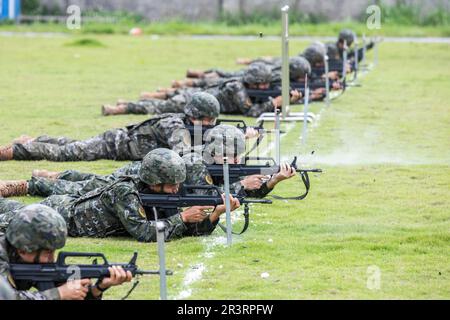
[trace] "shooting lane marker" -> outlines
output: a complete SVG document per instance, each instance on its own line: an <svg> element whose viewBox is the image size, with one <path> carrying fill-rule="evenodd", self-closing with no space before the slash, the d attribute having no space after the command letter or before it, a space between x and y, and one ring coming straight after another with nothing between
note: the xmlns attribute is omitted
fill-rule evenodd
<svg viewBox="0 0 450 320"><path fill-rule="evenodd" d="M288 115L289 117L289 107L290 97L289 90L290 86L289 69L289 18L288 16L289 6L287 5L281 8L282 22L282 101L282 117L284 121Z"/></svg>
<svg viewBox="0 0 450 320"><path fill-rule="evenodd" d="M224 182L225 196L226 218L227 243L228 247L232 245L232 233L231 214L230 193L229 173L228 158L229 157L224 157L223 160L223 168ZM224 141L225 143L225 138Z"/></svg>
<svg viewBox="0 0 450 320"><path fill-rule="evenodd" d="M355 66L353 82L356 82L357 80L359 68L359 54L358 50L359 48L358 44L358 40L356 36L355 37L355 49L354 47L355 55Z"/></svg>
<svg viewBox="0 0 450 320"><path fill-rule="evenodd" d="M303 121L306 116L308 122L313 122L315 115L312 113L305 114L302 112L291 113L289 110L290 99L289 62L289 34L288 30L289 26L289 22L288 15L289 7L287 5L281 8L282 22L282 35L281 39L282 43L282 98L282 114L281 121L290 122ZM262 113L255 123L259 123L262 121L275 121L275 130L280 130L280 125L276 126L279 119L275 109L274 113L270 112ZM278 156L275 161L279 162Z"/></svg>
<svg viewBox="0 0 450 320"><path fill-rule="evenodd" d="M328 63L329 59L328 55L325 55L324 57L325 75L326 95L326 107L328 108L330 105L330 91L329 72L329 65Z"/></svg>
<svg viewBox="0 0 450 320"><path fill-rule="evenodd" d="M306 73L305 78L305 87L304 106L304 110L303 114L308 114L309 94L308 76ZM303 146L306 146L307 141L307 137L308 123L306 116L305 118L304 116L303 123L302 142Z"/></svg>
<svg viewBox="0 0 450 320"><path fill-rule="evenodd" d="M166 273L165 250L165 225L162 221L158 221L157 215L157 211L155 207L153 207L153 210L155 218L155 223L157 231L157 241L158 249L159 265L160 287L160 300L167 300L167 284Z"/></svg>

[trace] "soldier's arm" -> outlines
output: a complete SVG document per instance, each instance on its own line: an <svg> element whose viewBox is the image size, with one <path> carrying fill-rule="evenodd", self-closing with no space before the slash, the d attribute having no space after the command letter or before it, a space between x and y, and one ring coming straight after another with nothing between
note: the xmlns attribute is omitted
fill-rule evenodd
<svg viewBox="0 0 450 320"><path fill-rule="evenodd" d="M155 221L147 220L145 211L140 201L138 194L129 191L124 188L119 188L116 192L116 196L115 200L112 204L114 210L127 232L140 242L152 242L156 241L156 226ZM169 240L182 237L186 227L179 213L166 219L158 220L164 223L166 227L165 232L165 240Z"/></svg>
<svg viewBox="0 0 450 320"><path fill-rule="evenodd" d="M259 116L263 111L259 112L259 114L256 114L255 109L258 109L258 106L263 104L272 105L271 109L273 112L273 106L271 101L261 104L253 104L249 96L245 87L241 81L234 81L226 85L233 91L233 103L238 106L240 113L250 116Z"/></svg>
<svg viewBox="0 0 450 320"><path fill-rule="evenodd" d="M162 131L162 135L167 138L167 143L172 150L180 154L184 154L188 153L191 149L191 136L189 132L185 127L183 121L179 118L170 118L165 121L161 123L160 127Z"/></svg>
<svg viewBox="0 0 450 320"><path fill-rule="evenodd" d="M267 184L267 182L264 182L259 189L251 190L245 190L245 195L252 198L263 198L269 194L273 189L270 189Z"/></svg>
<svg viewBox="0 0 450 320"><path fill-rule="evenodd" d="M253 103L250 98L243 84L241 81L233 83L233 89L235 93L234 95L235 99L234 103L239 106L239 108L242 114L253 117L259 117L262 113L267 112L274 112L274 106L271 99L267 100L269 101L258 103Z"/></svg>
<svg viewBox="0 0 450 320"><path fill-rule="evenodd" d="M260 103L254 103L248 110L246 114L248 116L255 117L259 117L262 113L267 112L274 112L274 108L275 108L272 102L272 100L268 100L268 101Z"/></svg>

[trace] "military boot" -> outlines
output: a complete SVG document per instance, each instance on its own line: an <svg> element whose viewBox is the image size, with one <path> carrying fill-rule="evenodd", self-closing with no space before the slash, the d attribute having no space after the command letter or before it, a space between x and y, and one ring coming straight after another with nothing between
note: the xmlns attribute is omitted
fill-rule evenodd
<svg viewBox="0 0 450 320"><path fill-rule="evenodd" d="M116 106L108 105L103 105L102 108L102 113L104 116L113 115L126 114L127 105L125 104L120 104Z"/></svg>
<svg viewBox="0 0 450 320"><path fill-rule="evenodd" d="M186 79L184 80L173 80L172 83L172 88L178 88L189 87L193 87L194 85L194 79Z"/></svg>
<svg viewBox="0 0 450 320"><path fill-rule="evenodd" d="M189 78L200 78L204 76L204 72L197 70L188 69L186 73L186 77Z"/></svg>
<svg viewBox="0 0 450 320"><path fill-rule="evenodd" d="M28 182L25 180L19 180L15 181L0 181L0 196L2 197L23 196L28 194Z"/></svg>
<svg viewBox="0 0 450 320"><path fill-rule="evenodd" d="M140 96L141 101L142 100L151 99L158 99L163 100L167 99L167 95L165 91L160 91L162 92L142 92Z"/></svg>
<svg viewBox="0 0 450 320"><path fill-rule="evenodd" d="M13 150L12 145L8 145L6 146L0 147L0 161L5 161L12 160L13 158Z"/></svg>
<svg viewBox="0 0 450 320"><path fill-rule="evenodd" d="M55 180L59 178L60 172L57 172L45 170L40 170L36 169L32 171L32 176L34 177L38 177L45 178L51 180Z"/></svg>
<svg viewBox="0 0 450 320"><path fill-rule="evenodd" d="M12 141L13 144L25 144L33 141L34 139L33 137L26 135L21 135L21 136L17 138Z"/></svg>

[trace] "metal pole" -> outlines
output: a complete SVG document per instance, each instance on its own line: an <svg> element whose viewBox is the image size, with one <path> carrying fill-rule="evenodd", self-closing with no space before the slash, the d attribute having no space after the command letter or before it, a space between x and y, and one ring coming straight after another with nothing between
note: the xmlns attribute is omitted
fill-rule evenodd
<svg viewBox="0 0 450 320"><path fill-rule="evenodd" d="M284 120L289 114L288 108L290 100L289 91L290 84L289 73L289 37L288 33L289 23L288 14L289 8L288 4L281 9L282 15L282 101L283 99L282 108L282 116Z"/></svg>
<svg viewBox="0 0 450 320"><path fill-rule="evenodd" d="M378 38L375 40L374 47L375 45L374 52L375 50L374 55L374 66L377 66L378 64L378 44L379 46Z"/></svg>
<svg viewBox="0 0 450 320"><path fill-rule="evenodd" d="M359 61L358 63L359 57L358 48L359 50L357 39L355 39L355 66L354 77L353 81L356 81L357 79L358 72L359 66Z"/></svg>
<svg viewBox="0 0 450 320"><path fill-rule="evenodd" d="M325 79L326 97L326 106L329 107L330 103L330 91L329 72L329 65L328 60L329 62L329 58L326 54L324 57L325 73Z"/></svg>
<svg viewBox="0 0 450 320"><path fill-rule="evenodd" d="M346 77L346 73L347 57L347 44L346 40L344 40L343 57L343 63L342 76L342 80L344 81Z"/></svg>
<svg viewBox="0 0 450 320"><path fill-rule="evenodd" d="M366 63L366 55L367 51L366 46L366 37L364 33L362 38L363 46L363 55L361 63L363 65L367 64Z"/></svg>
<svg viewBox="0 0 450 320"><path fill-rule="evenodd" d="M276 162L279 166L280 165L281 155L280 136L280 111L276 109L275 110L275 146L276 158L275 156Z"/></svg>
<svg viewBox="0 0 450 320"><path fill-rule="evenodd" d="M230 194L229 173L228 157L224 157L223 169L224 179L225 198L226 216L226 221L227 241L227 245L231 247L232 241L232 235L231 214Z"/></svg>
<svg viewBox="0 0 450 320"><path fill-rule="evenodd" d="M304 107L303 127L303 131L302 140L303 145L306 145L307 137L307 124L308 114L309 96L309 92L308 77L309 76L305 75L305 88Z"/></svg>
<svg viewBox="0 0 450 320"><path fill-rule="evenodd" d="M157 215L157 211L155 207L153 207L153 211L155 216L155 222L157 234L157 242L158 248L159 266L160 288L160 300L167 300L167 284L166 273L165 250L165 225L162 221L158 221Z"/></svg>

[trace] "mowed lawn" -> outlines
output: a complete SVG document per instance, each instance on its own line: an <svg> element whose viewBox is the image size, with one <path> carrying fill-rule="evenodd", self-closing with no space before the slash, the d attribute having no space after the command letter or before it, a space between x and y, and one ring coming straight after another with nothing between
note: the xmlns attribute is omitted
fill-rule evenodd
<svg viewBox="0 0 450 320"><path fill-rule="evenodd" d="M320 114L320 121L309 133L306 147L300 143L301 124L289 130L282 140L283 158L290 159L297 154L311 166L324 168L324 174L311 176L312 190L304 201L274 201L273 205L252 206L250 228L244 235L236 237L232 248L222 246L223 234L219 229L209 238L189 238L166 243L167 265L176 273L168 279L170 298L219 299L424 299L450 297L449 235L450 201L450 49L448 44L383 43L380 49L380 65L360 79L362 86L352 88L325 110L323 104L312 105L312 111ZM143 91L169 85L172 79L182 78L186 69L218 67L236 69L235 58L279 54L281 43L274 41L190 40L186 39L115 36L94 37L104 46L73 46L74 37L37 38L0 36L0 144L4 145L21 134L66 136L83 139L112 128L143 120L145 116L101 117L100 106L123 98L133 100ZM72 239L68 240L65 250L103 252L112 262L127 262L134 251L140 252L139 265L143 268L157 269L156 245L136 242L130 239ZM63 163L10 161L0 163L0 179L27 179L35 168L55 170L74 169L106 174L126 163L109 161ZM159 293L157 277L145 277L130 299L157 299ZM281 195L296 195L303 190L297 177L280 186L274 193ZM128 285L108 291L106 298L120 298L130 289ZM306 43L290 42L291 53L295 54L305 47ZM24 197L17 200L34 203L38 198ZM263 272L270 274L267 278L260 277Z"/></svg>

